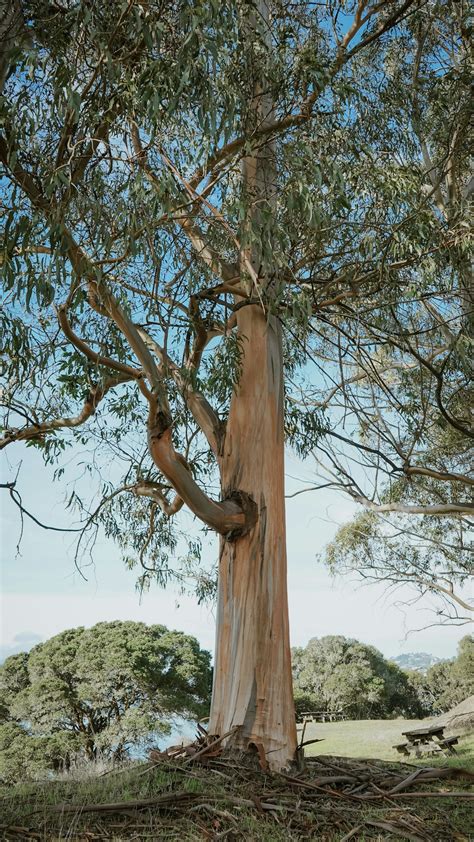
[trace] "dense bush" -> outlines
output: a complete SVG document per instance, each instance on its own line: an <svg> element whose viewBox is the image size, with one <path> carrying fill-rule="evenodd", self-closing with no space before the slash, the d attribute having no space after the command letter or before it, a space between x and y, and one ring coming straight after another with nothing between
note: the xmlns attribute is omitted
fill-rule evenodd
<svg viewBox="0 0 474 842"><path fill-rule="evenodd" d="M416 690L421 705L425 708L429 714L438 714L445 713L468 697L474 694L474 637L467 635L459 642L457 658L439 662L430 667L425 674L412 675L411 680Z"/></svg>

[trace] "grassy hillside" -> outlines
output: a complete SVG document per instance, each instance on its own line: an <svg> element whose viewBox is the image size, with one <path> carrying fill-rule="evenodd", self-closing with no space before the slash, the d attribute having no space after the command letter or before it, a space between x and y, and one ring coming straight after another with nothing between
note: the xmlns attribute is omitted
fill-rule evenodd
<svg viewBox="0 0 474 842"><path fill-rule="evenodd" d="M307 748L306 755L336 755L357 758L377 758L391 760L401 759L392 746L403 741L402 731L422 726L422 722L415 720L373 720L347 721L327 723L311 723L306 726L304 740L319 739L323 741Z"/></svg>

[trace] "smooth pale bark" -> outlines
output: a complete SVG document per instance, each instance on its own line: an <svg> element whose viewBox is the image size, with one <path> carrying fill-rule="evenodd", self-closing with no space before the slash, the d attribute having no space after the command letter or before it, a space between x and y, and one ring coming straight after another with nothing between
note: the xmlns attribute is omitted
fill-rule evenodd
<svg viewBox="0 0 474 842"><path fill-rule="evenodd" d="M238 329L243 338L243 366L237 392L233 397L221 461L222 487L223 498L229 496L234 489L244 490L256 502L258 513L257 523L248 534L232 542L221 539L214 681L209 733L222 735L236 726L241 726L227 742L233 747L246 750L254 745L263 764L277 770L288 766L296 757L296 730L292 687L287 596L287 572L284 485L284 445L282 357L280 325L274 317L267 319L260 306L252 305L238 313Z"/></svg>
<svg viewBox="0 0 474 842"><path fill-rule="evenodd" d="M232 401L220 460L222 496L226 500L235 489L250 496L257 508L257 523L248 533L230 542L221 537L216 638L216 658L209 733L221 735L239 726L226 743L243 751L255 746L262 766L277 770L287 767L295 760L297 740L293 697L289 633L284 483L284 400L281 328L271 309L278 296L278 267L269 263L269 242L265 217L276 210L276 164L274 143L270 140L242 160L242 186L247 208L247 217L242 226L241 284L247 287L248 297L261 297L262 305L250 304L237 311L237 329L243 357L239 382ZM247 128L250 134L275 120L270 87L265 75L265 50L271 50L269 6L266 0L261 0L244 13L243 32L250 47L248 70L251 89ZM262 237L267 238L267 257L263 259L265 251Z"/></svg>

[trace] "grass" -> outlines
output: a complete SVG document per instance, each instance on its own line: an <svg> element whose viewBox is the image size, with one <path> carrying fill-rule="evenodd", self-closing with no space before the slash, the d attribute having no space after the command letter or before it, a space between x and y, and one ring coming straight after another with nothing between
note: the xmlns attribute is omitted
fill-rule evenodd
<svg viewBox="0 0 474 842"><path fill-rule="evenodd" d="M127 842L131 840L164 840L168 842L195 842L224 839L228 842L338 842L353 829L360 828L350 838L356 842L368 840L399 842L403 839L425 839L433 842L469 842L474 836L469 802L461 799L423 798L354 803L338 796L331 797L293 787L280 777L250 770L238 763L217 762L205 767L192 767L175 764L159 765L151 768L139 763L100 776L88 777L83 773L66 779L20 784L13 788L0 787L0 838L12 842L30 839L52 842ZM307 776L319 777L325 756L330 763L349 764L354 761L337 761L333 756L373 759L368 768L377 768L390 777L394 772L406 777L413 771L413 765L407 764L390 748L401 738L401 731L416 724L401 720L312 724L306 728L305 739L320 738L325 740L308 747L307 756L320 756L320 763L308 763ZM86 804L128 802L183 792L190 803L179 809L147 808L139 810L122 808L105 813L88 813L81 810ZM412 761L423 766L474 767L474 735L460 739L456 757L424 758ZM466 787L466 779L431 783L415 787L437 792L458 791ZM407 836L395 831L401 821L419 829L420 836ZM259 810L260 801L274 798L280 810L272 813ZM72 812L52 812L51 807L62 804L71 805ZM244 799L249 805L232 803L232 798Z"/></svg>
<svg viewBox="0 0 474 842"><path fill-rule="evenodd" d="M101 777L19 784L12 789L0 789L0 838L14 841L30 839L78 842L123 842L127 840L166 840L170 842L195 842L199 840L214 839L224 821L229 825L235 840L257 840L261 842L289 842L285 828L280 829L274 822L258 821L252 812L232 811L210 805L191 818L178 813L160 814L152 809L130 814L129 818L120 813L101 816L81 814L81 806L92 803L113 803L152 798L162 793L175 792L186 792L192 795L203 793L204 800L225 796L227 790L220 775L203 769L198 776L189 777L179 768L155 767L150 770L144 763L135 765ZM59 804L74 804L78 809L72 814L53 814L49 809Z"/></svg>
<svg viewBox="0 0 474 842"><path fill-rule="evenodd" d="M406 741L401 732L423 726L423 721L399 719L395 720L380 720L348 721L328 723L311 723L306 726L304 740L319 739L323 741L307 747L306 756L322 755L326 756L333 755L357 758L376 758L389 761L399 761L403 759L393 746ZM432 765L450 765L468 768L474 771L474 734L466 737L460 737L456 750L456 755L447 757L443 755L415 758L410 758L410 762Z"/></svg>

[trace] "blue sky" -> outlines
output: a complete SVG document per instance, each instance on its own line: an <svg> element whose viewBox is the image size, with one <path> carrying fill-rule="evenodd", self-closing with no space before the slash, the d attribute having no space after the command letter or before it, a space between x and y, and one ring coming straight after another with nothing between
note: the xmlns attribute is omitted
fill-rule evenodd
<svg viewBox="0 0 474 842"><path fill-rule="evenodd" d="M94 563L83 569L88 581L81 578L74 566L74 535L45 531L26 521L19 555L17 549L20 526L18 512L5 490L0 497L1 533L1 637L0 660L16 651L22 651L64 629L82 625L89 626L102 620L129 619L162 624L194 634L203 646L212 650L214 642L214 612L212 607L198 605L196 601L171 589L164 591L154 586L141 600L135 589L136 572L125 569L115 544L101 536L94 551ZM343 634L377 646L386 656L413 651L428 651L440 657L452 657L455 653L458 640L467 633L467 627L433 627L417 633L406 633L433 622L428 600L411 607L400 603L410 596L408 590L400 590L395 597L379 586L363 586L355 579L333 579L316 557L340 524L346 522L356 510L355 504L331 490L303 494L287 501L290 621L291 645L304 645L311 637L329 634ZM52 482L52 468L44 466L40 455L33 449L16 443L1 453L3 482L22 460L19 485L25 506L46 523L71 527L71 515L63 509L68 492L64 484ZM305 466L290 456L287 461L287 493L302 487L296 477L307 485L314 481L310 465ZM192 517L186 515L189 531L198 529ZM211 542L206 553L217 551L216 543Z"/></svg>

